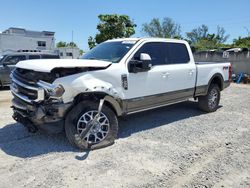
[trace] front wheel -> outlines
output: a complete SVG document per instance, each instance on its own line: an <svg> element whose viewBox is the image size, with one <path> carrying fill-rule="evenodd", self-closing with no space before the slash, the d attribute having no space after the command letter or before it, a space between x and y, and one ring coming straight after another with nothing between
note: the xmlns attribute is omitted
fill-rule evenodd
<svg viewBox="0 0 250 188"><path fill-rule="evenodd" d="M217 84L211 84L208 90L208 92L206 96L201 96L198 98L199 108L202 110L206 112L213 112L217 110L220 100L220 90Z"/></svg>
<svg viewBox="0 0 250 188"><path fill-rule="evenodd" d="M98 112L98 103L90 101L82 101L75 106L68 114L65 121L65 129L66 135L70 143L74 146L81 149L85 149L90 148L95 149L104 147L113 144L117 136L118 132L118 121L115 113L109 107L104 104L101 112L98 118L94 122L93 120ZM80 136L83 131L86 131L91 123L90 128L84 136Z"/></svg>

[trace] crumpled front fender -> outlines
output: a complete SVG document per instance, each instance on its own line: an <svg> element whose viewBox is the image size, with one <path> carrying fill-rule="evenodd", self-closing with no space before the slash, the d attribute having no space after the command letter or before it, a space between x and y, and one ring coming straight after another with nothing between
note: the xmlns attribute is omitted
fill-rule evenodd
<svg viewBox="0 0 250 188"><path fill-rule="evenodd" d="M83 93L93 93L95 92L104 93L113 98L115 99L113 100L118 100L122 98L122 93L117 90L111 83L104 81L99 78L96 78L94 75L90 74L86 74L82 75L76 74L78 75L73 75L65 77L60 78L55 81L54 84L60 84L64 87L65 91L63 98L64 103L71 102L78 94Z"/></svg>

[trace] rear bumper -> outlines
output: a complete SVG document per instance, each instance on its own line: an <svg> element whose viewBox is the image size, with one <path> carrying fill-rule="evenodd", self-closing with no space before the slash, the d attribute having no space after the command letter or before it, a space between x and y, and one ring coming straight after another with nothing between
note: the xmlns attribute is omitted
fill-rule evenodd
<svg viewBox="0 0 250 188"><path fill-rule="evenodd" d="M30 104L25 102L15 97L12 101L12 107L14 112L13 114L13 118L17 121L26 126L28 125L25 124L33 124L28 126L35 126L33 127L35 128L45 130L46 132L53 133L57 133L63 131L64 127L64 118L67 112L70 108L72 104L70 103L65 104L63 103L58 103L38 104L34 104L36 103Z"/></svg>

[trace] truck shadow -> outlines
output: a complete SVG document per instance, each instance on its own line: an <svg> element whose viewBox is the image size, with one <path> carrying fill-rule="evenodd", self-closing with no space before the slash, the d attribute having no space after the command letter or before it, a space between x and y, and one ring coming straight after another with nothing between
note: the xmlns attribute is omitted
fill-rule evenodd
<svg viewBox="0 0 250 188"><path fill-rule="evenodd" d="M15 123L7 125L1 129L0 130L0 149L7 154L13 156L23 158L28 158L37 156L54 152L74 152L78 151L79 152L78 150L73 148L67 141L64 133L56 134L51 135L42 133L41 132L33 134L28 132L25 127L24 127L18 123Z"/></svg>
<svg viewBox="0 0 250 188"><path fill-rule="evenodd" d="M9 155L18 157L23 158L28 158L50 153L55 152L79 152L79 150L73 148L68 142L66 138L64 133L54 135L42 134L43 133L32 134L28 133L26 129L21 125L17 123L13 123L5 126L0 131L0 149L4 152ZM197 103L191 102L182 103L140 113L128 116L124 119L120 119L120 128L118 138L125 138L135 133L165 125L191 117L198 116L202 114L202 112L196 108ZM85 160L90 152L86 152L86 155L82 156L77 160Z"/></svg>
<svg viewBox="0 0 250 188"><path fill-rule="evenodd" d="M165 125L188 118L198 116L205 113L198 109L198 102L188 101L164 107L151 110L135 114L132 114L126 117L120 121L119 128L119 133L118 137L120 138L124 138L129 136L137 132L155 128L160 126Z"/></svg>

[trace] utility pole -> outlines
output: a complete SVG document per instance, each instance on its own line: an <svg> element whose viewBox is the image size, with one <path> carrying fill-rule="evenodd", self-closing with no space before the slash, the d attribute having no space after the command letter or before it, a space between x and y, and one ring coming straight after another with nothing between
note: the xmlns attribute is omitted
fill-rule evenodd
<svg viewBox="0 0 250 188"><path fill-rule="evenodd" d="M71 46L72 52L72 60L73 58L73 37L74 33L72 29L72 42Z"/></svg>

